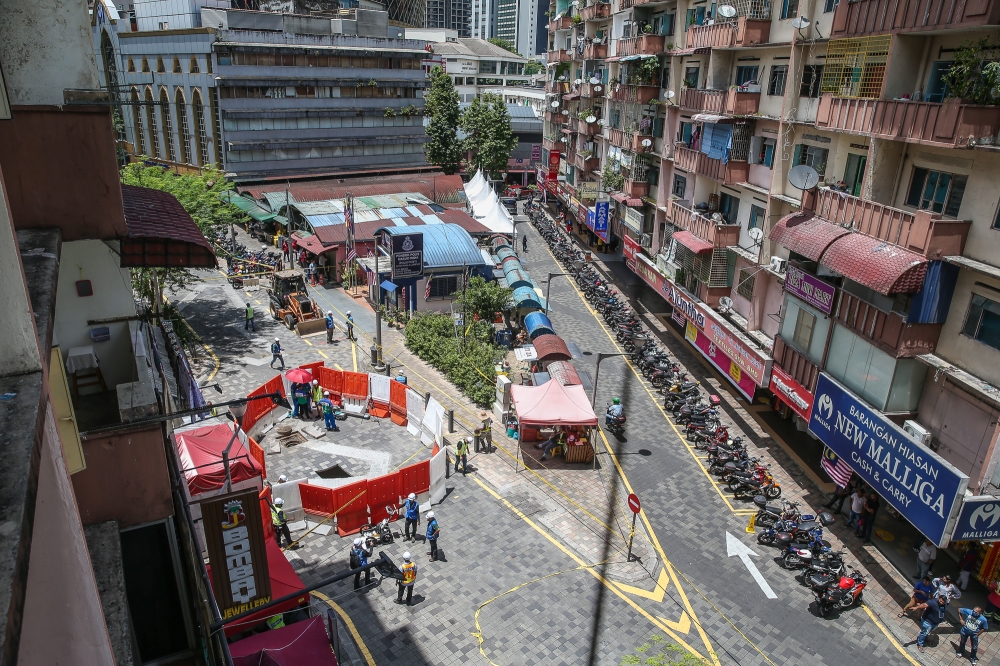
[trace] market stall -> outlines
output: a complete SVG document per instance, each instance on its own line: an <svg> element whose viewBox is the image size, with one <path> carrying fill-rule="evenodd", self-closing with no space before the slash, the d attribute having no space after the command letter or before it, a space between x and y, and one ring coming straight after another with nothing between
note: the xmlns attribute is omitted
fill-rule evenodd
<svg viewBox="0 0 1000 666"><path fill-rule="evenodd" d="M582 386L576 385L564 386L560 381L549 381L540 386L511 385L511 397L513 409L517 419L517 429L519 445L519 463L524 455L523 447L546 441L558 432L565 433L565 446L556 447L565 450L558 452L552 448L552 455L563 455L567 463L595 461L594 430L598 424L598 419Z"/></svg>
<svg viewBox="0 0 1000 666"><path fill-rule="evenodd" d="M540 312L531 312L524 317L524 327L529 337L532 341L540 335L549 334L554 335L555 333L551 322L546 315Z"/></svg>
<svg viewBox="0 0 1000 666"><path fill-rule="evenodd" d="M287 664L308 664L312 666L337 666L338 662L332 651L330 640L322 616L318 616L277 629L267 631L233 643L229 647L234 666L283 666Z"/></svg>

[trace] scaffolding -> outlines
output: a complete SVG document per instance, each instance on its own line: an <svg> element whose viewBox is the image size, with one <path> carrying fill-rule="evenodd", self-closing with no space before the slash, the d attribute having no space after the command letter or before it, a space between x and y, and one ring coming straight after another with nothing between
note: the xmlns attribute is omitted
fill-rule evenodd
<svg viewBox="0 0 1000 666"><path fill-rule="evenodd" d="M863 99L877 99L881 95L885 75L891 36L887 35L832 40L828 43L821 87L821 92L834 94L839 97Z"/></svg>

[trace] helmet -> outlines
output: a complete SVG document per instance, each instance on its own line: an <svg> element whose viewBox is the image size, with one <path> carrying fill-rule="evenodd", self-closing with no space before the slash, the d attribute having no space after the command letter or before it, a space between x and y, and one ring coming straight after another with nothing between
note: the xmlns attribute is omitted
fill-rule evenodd
<svg viewBox="0 0 1000 666"><path fill-rule="evenodd" d="M408 499L411 500L415 500L416 498L415 494L414 493L410 493L408 496Z"/></svg>
<svg viewBox="0 0 1000 666"><path fill-rule="evenodd" d="M620 399L618 397L614 397L612 402L617 405L621 403Z"/></svg>
<svg viewBox="0 0 1000 666"><path fill-rule="evenodd" d="M327 313L327 315L332 316L333 314L332 310L328 310Z"/></svg>
<svg viewBox="0 0 1000 666"><path fill-rule="evenodd" d="M409 563L411 559L411 555L408 551L403 553L403 560Z"/></svg>
<svg viewBox="0 0 1000 666"><path fill-rule="evenodd" d="M312 383L313 387L314 386L318 385L318 380L313 380Z"/></svg>
<svg viewBox="0 0 1000 666"><path fill-rule="evenodd" d="M328 391L324 391L323 395L325 396L329 396L330 394L330 392Z"/></svg>
<svg viewBox="0 0 1000 666"><path fill-rule="evenodd" d="M349 316L352 314L350 310L347 310L345 314Z"/></svg>
<svg viewBox="0 0 1000 666"><path fill-rule="evenodd" d="M282 498L279 497L274 500L274 504L277 506L283 506L284 502Z"/></svg>
<svg viewBox="0 0 1000 666"><path fill-rule="evenodd" d="M278 481L279 483L283 483L287 482L287 476L282 474L282 475L279 476Z"/></svg>
<svg viewBox="0 0 1000 666"><path fill-rule="evenodd" d="M280 338L276 337L274 338L276 342L280 340L278 339Z"/></svg>
<svg viewBox="0 0 1000 666"><path fill-rule="evenodd" d="M356 538L353 543L356 546L360 546L362 543L362 539L360 538Z"/></svg>
<svg viewBox="0 0 1000 666"><path fill-rule="evenodd" d="M432 519L435 517L435 513L432 511L431 511L427 513L427 517L428 519Z"/></svg>

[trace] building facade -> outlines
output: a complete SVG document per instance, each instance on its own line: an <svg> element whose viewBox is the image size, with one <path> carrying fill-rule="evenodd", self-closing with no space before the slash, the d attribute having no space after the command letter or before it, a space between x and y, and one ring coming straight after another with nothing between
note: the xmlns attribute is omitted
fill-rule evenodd
<svg viewBox="0 0 1000 666"><path fill-rule="evenodd" d="M458 40L434 43L431 47L434 54L442 59L445 71L454 79L456 89L462 102L470 102L486 90L494 91L498 88L505 89L527 87L531 85L531 76L523 74L527 59L482 39L456 39Z"/></svg>
<svg viewBox="0 0 1000 666"><path fill-rule="evenodd" d="M548 39L547 15L550 9L550 0L498 0L496 28L496 36L510 42L516 46L518 52L527 58L532 58L545 52L547 47Z"/></svg>
<svg viewBox="0 0 1000 666"><path fill-rule="evenodd" d="M428 0L426 10L426 28L433 29L440 29L455 30L460 38L468 38L473 36L473 13L472 0Z"/></svg>

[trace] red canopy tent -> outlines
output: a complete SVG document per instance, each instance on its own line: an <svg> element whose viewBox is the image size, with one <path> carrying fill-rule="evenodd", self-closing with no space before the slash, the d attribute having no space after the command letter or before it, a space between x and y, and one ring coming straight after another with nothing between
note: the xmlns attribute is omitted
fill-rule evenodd
<svg viewBox="0 0 1000 666"><path fill-rule="evenodd" d="M518 420L519 434L519 442L523 441L524 426L582 426L592 428L598 426L598 420L585 390L579 385L564 386L560 381L549 381L539 386L511 385L512 404Z"/></svg>
<svg viewBox="0 0 1000 666"><path fill-rule="evenodd" d="M196 497L204 493L222 488L225 483L226 473L222 454L233 438L233 431L226 423L175 433L180 464L187 481L191 497ZM231 479L234 486L243 481L262 477L263 471L260 464L251 454L238 436L229 451L229 461Z"/></svg>
<svg viewBox="0 0 1000 666"><path fill-rule="evenodd" d="M266 542L266 548L271 590L271 599L277 599L304 590L305 586L288 561L273 537L269 537ZM310 594L303 591L300 596L253 614L245 616L225 625L225 632L228 637L243 632L262 622L274 615L294 610L299 607L309 605ZM211 580L211 566L208 566L210 582Z"/></svg>
<svg viewBox="0 0 1000 666"><path fill-rule="evenodd" d="M229 648L233 659L234 666L299 666L308 664L310 666L337 666L338 662L332 651L322 617L317 616L282 628L261 633L231 644Z"/></svg>

